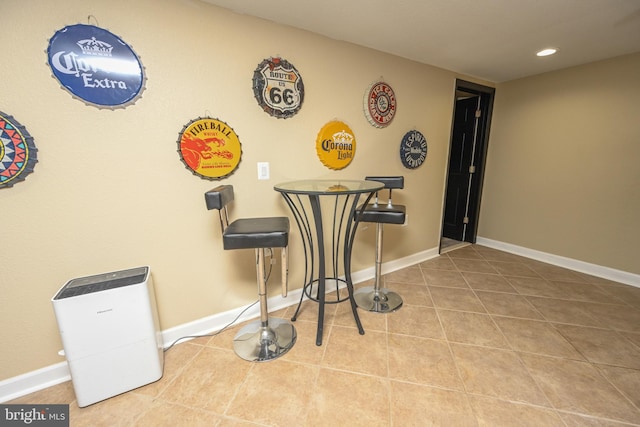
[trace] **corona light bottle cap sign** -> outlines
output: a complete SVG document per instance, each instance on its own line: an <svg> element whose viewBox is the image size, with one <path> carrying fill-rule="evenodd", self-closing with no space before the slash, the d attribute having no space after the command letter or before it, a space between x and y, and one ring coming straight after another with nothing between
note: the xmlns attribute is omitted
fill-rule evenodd
<svg viewBox="0 0 640 427"><path fill-rule="evenodd" d="M188 123L181 131L178 142L178 151L184 164L196 175L202 178L211 180L224 178L234 172L241 159L241 145L237 135L225 122L211 118L198 118Z"/></svg>
<svg viewBox="0 0 640 427"><path fill-rule="evenodd" d="M317 155L322 163L329 168L337 170L342 169L348 165L352 160L355 154L356 146L356 139L351 129L344 123L340 121L331 121L323 126L317 137L316 146Z"/></svg>

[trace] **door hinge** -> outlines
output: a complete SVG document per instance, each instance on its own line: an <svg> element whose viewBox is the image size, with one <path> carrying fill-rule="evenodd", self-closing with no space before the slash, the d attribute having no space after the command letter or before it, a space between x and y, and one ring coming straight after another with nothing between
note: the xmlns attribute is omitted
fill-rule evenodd
<svg viewBox="0 0 640 427"><path fill-rule="evenodd" d="M463 220L463 224L468 224L469 222L469 217L464 217Z"/></svg>
<svg viewBox="0 0 640 427"><path fill-rule="evenodd" d="M481 110L479 109L475 111L475 118L480 118L481 116Z"/></svg>
<svg viewBox="0 0 640 427"><path fill-rule="evenodd" d="M469 173L472 174L476 172L476 169L474 165L471 165L469 168Z"/></svg>

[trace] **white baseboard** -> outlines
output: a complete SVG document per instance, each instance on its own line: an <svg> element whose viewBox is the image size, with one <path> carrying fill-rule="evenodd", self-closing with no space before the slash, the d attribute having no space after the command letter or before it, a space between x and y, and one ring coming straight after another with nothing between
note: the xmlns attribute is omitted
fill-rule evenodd
<svg viewBox="0 0 640 427"><path fill-rule="evenodd" d="M640 275L610 268L569 258L543 252L527 248L486 238L478 237L476 241L477 244L489 247L555 265L594 276L637 287L640 287Z"/></svg>
<svg viewBox="0 0 640 427"><path fill-rule="evenodd" d="M251 306L246 306L209 316L162 331L162 335L165 349L177 340L184 337L193 337L213 333L222 329L232 322L236 323L260 317L259 304ZM0 403L9 401L51 386L67 381L71 379L67 363L63 362L0 381ZM438 256L438 247L414 254L404 258L382 264L382 273L386 274L419 263ZM268 303L269 311L276 311L298 303L302 294L302 289L298 289L289 293L286 298L279 296L269 298ZM352 279L355 284L374 278L375 269L373 267L352 273ZM185 338L182 342L193 338Z"/></svg>

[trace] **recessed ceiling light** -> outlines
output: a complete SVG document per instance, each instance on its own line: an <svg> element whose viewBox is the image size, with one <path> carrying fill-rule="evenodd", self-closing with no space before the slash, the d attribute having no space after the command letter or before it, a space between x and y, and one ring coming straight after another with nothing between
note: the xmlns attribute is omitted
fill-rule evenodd
<svg viewBox="0 0 640 427"><path fill-rule="evenodd" d="M558 49L554 48L546 48L536 53L536 55L540 57L552 55L556 53Z"/></svg>

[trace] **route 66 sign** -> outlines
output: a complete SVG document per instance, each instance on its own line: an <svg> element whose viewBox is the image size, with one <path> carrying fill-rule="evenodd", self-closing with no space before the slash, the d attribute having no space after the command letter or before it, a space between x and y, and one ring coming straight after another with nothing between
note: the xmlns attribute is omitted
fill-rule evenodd
<svg viewBox="0 0 640 427"><path fill-rule="evenodd" d="M302 79L299 73L295 67L287 61L278 57L263 60L258 66L254 72L253 79L253 86L254 96L263 110L272 116L279 118L288 118L296 114L300 109L302 105L304 97L304 87Z"/></svg>

